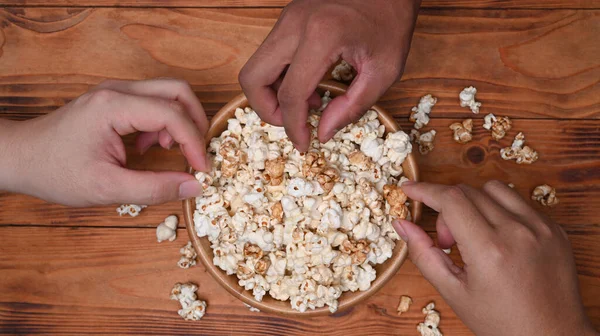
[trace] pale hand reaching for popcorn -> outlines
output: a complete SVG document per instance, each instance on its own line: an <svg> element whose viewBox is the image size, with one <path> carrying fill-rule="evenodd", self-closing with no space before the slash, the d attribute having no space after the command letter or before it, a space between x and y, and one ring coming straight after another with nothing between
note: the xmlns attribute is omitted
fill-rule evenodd
<svg viewBox="0 0 600 336"><path fill-rule="evenodd" d="M207 306L206 302L198 299L196 293L198 286L192 283L180 284L182 283L176 283L173 288L170 296L171 300L176 300L180 303L181 309L177 311L179 315L186 320L192 320L196 321L201 319L205 315Z"/></svg>
<svg viewBox="0 0 600 336"><path fill-rule="evenodd" d="M420 129L424 126L428 124L430 119L429 116L433 107L437 102L437 98L433 97L429 94L420 98L418 106L412 108L411 113L409 119L410 121L415 123L414 126L415 129Z"/></svg>
<svg viewBox="0 0 600 336"><path fill-rule="evenodd" d="M503 182L492 181L485 184L482 189L475 189L465 185L449 186L425 183L403 182L402 189L411 199L422 202L439 213L437 221L437 245L420 226L405 220L393 223L399 234L407 243L410 257L425 278L433 285L462 321L477 335L495 336L516 335L568 335L597 336L584 308L579 292L576 268L571 247L566 234L560 226L535 210L517 193ZM441 249L455 244L465 265L456 265ZM437 325L438 321L433 305L425 309L426 320L420 329L430 333L427 324Z"/></svg>
<svg viewBox="0 0 600 336"><path fill-rule="evenodd" d="M477 92L477 89L471 86L466 88L459 94L460 104L461 107L469 107L474 114L478 114L481 103L475 101L475 96Z"/></svg>
<svg viewBox="0 0 600 336"><path fill-rule="evenodd" d="M472 139L472 135L473 123L472 119L467 119L460 123L457 122L450 125L449 128L454 132L453 139L460 144L464 144L470 142Z"/></svg>
<svg viewBox="0 0 600 336"><path fill-rule="evenodd" d="M334 67L331 74L333 78L339 81L343 81L348 82L353 80L354 76L355 76L353 67L348 63L344 60L342 60L339 64Z"/></svg>
<svg viewBox="0 0 600 336"><path fill-rule="evenodd" d="M165 218L164 222L158 225L156 231L157 240L159 243L166 240L171 241L175 240L177 231L178 221L177 217L175 215L171 215Z"/></svg>
<svg viewBox="0 0 600 336"><path fill-rule="evenodd" d="M404 296L401 296L397 309L397 314L400 315L408 311L410 306L412 303L413 302L411 297L402 295Z"/></svg>
<svg viewBox="0 0 600 336"><path fill-rule="evenodd" d="M556 189L546 184L535 187L536 188L533 190L531 198L544 206L548 206L549 207L557 205L560 202L556 196Z"/></svg>
<svg viewBox="0 0 600 336"><path fill-rule="evenodd" d="M535 162L539 157L537 152L528 146L524 146L525 140L524 133L520 132L516 135L511 147L502 148L500 152L502 158L505 160L515 160L517 164L531 164Z"/></svg>
<svg viewBox="0 0 600 336"><path fill-rule="evenodd" d="M235 119L230 119L228 129L210 142L209 150L214 156L211 174L197 173L196 177L203 187L203 196L197 198L193 224L199 237L208 237L214 254L213 263L228 274L237 276L239 285L252 292L255 300L261 301L266 293L277 300L289 301L293 309L301 311L327 306L332 313L337 310L339 297L346 291L368 290L376 276L375 266L390 258L398 236L391 225L392 217L409 218L406 196L398 186L404 180L402 164L412 149L408 135L401 131L385 135L375 111L370 110L357 123L348 125L323 145L315 138L320 116L313 115L309 118L311 133L310 150L305 153L298 152L286 136L274 138L268 134L279 134L282 128L263 123L251 108L235 110ZM231 153L235 153L235 165L229 165L226 161L234 160ZM223 171L223 165L227 165L227 175Z"/></svg>

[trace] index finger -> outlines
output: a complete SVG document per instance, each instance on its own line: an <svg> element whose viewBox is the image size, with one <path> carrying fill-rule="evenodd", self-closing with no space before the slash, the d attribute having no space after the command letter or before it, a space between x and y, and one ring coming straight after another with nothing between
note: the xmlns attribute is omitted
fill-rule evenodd
<svg viewBox="0 0 600 336"><path fill-rule="evenodd" d="M308 149L310 140L310 132L306 124L308 116L309 106L309 99L314 93L321 79L331 65L337 60L338 56L332 57L328 47L330 43L310 41L310 45L305 42L300 45L285 76L278 93L278 98L284 125L287 135L298 150L305 151Z"/></svg>
<svg viewBox="0 0 600 336"><path fill-rule="evenodd" d="M469 199L463 190L456 186L448 186L436 184L424 183L403 183L402 188L408 197L414 200L422 202L436 211L439 212L458 245L466 247L470 252L482 251L487 249L494 233L492 227L474 204Z"/></svg>
<svg viewBox="0 0 600 336"><path fill-rule="evenodd" d="M115 132L121 136L138 131L147 132L155 132L166 129L173 138L179 144L184 155L194 169L205 171L209 169L204 138L182 105L176 101L152 97L136 96L108 90L96 91L97 99L101 99L100 104L107 107L109 123Z"/></svg>

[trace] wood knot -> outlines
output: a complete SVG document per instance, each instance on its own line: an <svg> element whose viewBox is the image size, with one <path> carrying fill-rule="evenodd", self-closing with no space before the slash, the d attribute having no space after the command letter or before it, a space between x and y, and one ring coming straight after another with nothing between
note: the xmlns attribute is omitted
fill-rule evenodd
<svg viewBox="0 0 600 336"><path fill-rule="evenodd" d="M466 157L468 161L474 164L479 164L484 161L485 155L485 151L482 147L478 146L473 146L468 149L466 153Z"/></svg>

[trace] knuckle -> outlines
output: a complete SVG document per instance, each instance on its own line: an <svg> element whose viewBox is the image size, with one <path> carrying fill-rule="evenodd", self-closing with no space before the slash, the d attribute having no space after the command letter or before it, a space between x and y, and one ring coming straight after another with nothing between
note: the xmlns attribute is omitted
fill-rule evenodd
<svg viewBox="0 0 600 336"><path fill-rule="evenodd" d="M105 104L117 98L119 94L118 92L104 88L102 88L85 94L86 98L85 100L91 104Z"/></svg>
<svg viewBox="0 0 600 336"><path fill-rule="evenodd" d="M277 96L279 102L281 106L289 106L294 104L300 100L300 98L295 91L290 89L286 86L284 88L283 84L282 86L279 90Z"/></svg>
<svg viewBox="0 0 600 336"><path fill-rule="evenodd" d="M496 242L494 243L490 243L484 253L486 259L493 265L500 266L506 264L508 259L508 252L505 246L502 244Z"/></svg>
<svg viewBox="0 0 600 336"><path fill-rule="evenodd" d="M170 189L165 185L160 183L156 183L151 187L149 196L148 197L149 204L161 204L169 200L170 196Z"/></svg>
<svg viewBox="0 0 600 336"><path fill-rule="evenodd" d="M181 116L185 115L185 108L183 104L177 101L171 100L166 104L168 104L168 108L174 113L179 116Z"/></svg>
<svg viewBox="0 0 600 336"><path fill-rule="evenodd" d="M516 240L518 240L522 246L530 246L536 243L537 239L535 234L531 229L520 223L516 223L518 224L514 226L513 230L513 234Z"/></svg>
<svg viewBox="0 0 600 336"><path fill-rule="evenodd" d="M493 191L497 190L506 186L505 184L498 180L489 180L483 185L482 189L486 191Z"/></svg>
<svg viewBox="0 0 600 336"><path fill-rule="evenodd" d="M191 87L188 81L181 79L171 79L170 81L175 88L179 91L191 91Z"/></svg>
<svg viewBox="0 0 600 336"><path fill-rule="evenodd" d="M461 185L454 185L456 186L451 186L446 189L443 196L447 199L456 201L457 200L463 200L467 199L467 197L465 191Z"/></svg>
<svg viewBox="0 0 600 336"><path fill-rule="evenodd" d="M238 75L238 80L243 90L245 90L249 87L251 82L250 69L248 63L241 69Z"/></svg>

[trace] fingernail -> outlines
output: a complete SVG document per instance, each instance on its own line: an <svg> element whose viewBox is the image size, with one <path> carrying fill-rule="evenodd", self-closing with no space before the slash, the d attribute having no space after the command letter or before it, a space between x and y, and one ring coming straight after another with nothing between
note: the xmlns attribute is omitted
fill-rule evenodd
<svg viewBox="0 0 600 336"><path fill-rule="evenodd" d="M413 185L417 182L410 180L405 180L407 181L402 182L400 186L402 187L407 186Z"/></svg>
<svg viewBox="0 0 600 336"><path fill-rule="evenodd" d="M408 237L400 221L396 220L395 219L392 223L393 226L398 234L402 239L403 241L408 242Z"/></svg>
<svg viewBox="0 0 600 336"><path fill-rule="evenodd" d="M196 180L189 180L180 184L179 189L179 199L182 200L187 199L193 197L197 197L202 195L202 187L200 183Z"/></svg>

